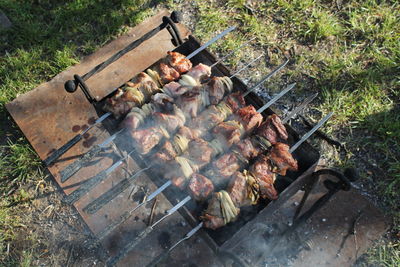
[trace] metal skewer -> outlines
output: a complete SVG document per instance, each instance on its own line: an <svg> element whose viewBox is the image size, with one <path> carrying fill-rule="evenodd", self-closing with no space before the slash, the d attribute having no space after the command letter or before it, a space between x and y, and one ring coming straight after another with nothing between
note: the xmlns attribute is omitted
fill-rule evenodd
<svg viewBox="0 0 400 267"><path fill-rule="evenodd" d="M102 143L95 146L90 150L78 159L76 160L60 172L61 180L62 184L66 181L87 163L111 143L124 128L108 138ZM252 38L252 39L244 43L239 47L235 49L220 59L210 66L210 69L214 67L238 50L244 46L248 44L256 38ZM245 69L257 60L263 56L261 55L242 68L229 78L233 77Z"/></svg>
<svg viewBox="0 0 400 267"><path fill-rule="evenodd" d="M233 31L236 27L235 26L231 26L231 27L225 30L213 38L197 49L191 53L185 58L190 59L192 58L199 53L212 44L229 33L229 32Z"/></svg>
<svg viewBox="0 0 400 267"><path fill-rule="evenodd" d="M166 251L150 263L147 267L152 266L154 266L160 262L167 257L169 253L181 243L186 240L188 239L201 229L203 225L203 222L201 222L181 239L179 240ZM333 112L331 112L327 115L316 125L308 132L294 145L292 147L289 151L292 153L308 138L326 122L333 114ZM116 263L117 262L112 259L109 261L112 262Z"/></svg>
<svg viewBox="0 0 400 267"><path fill-rule="evenodd" d="M80 187L64 198L64 202L71 204L75 203L78 200L84 195L87 193L94 187L107 178L108 175L112 172L119 166L128 158L130 154L134 152L136 150L132 150L125 156L116 162L110 167L102 171L96 175L90 178L82 185Z"/></svg>
<svg viewBox="0 0 400 267"><path fill-rule="evenodd" d="M95 123L90 126L85 130L79 134L74 137L69 141L61 147L52 153L49 157L44 160L44 163L48 166L50 165L61 156L67 152L70 148L80 141L85 133L94 126L100 123L105 119L111 115L111 113L109 112L103 115L95 121ZM232 26L219 34L197 49L190 54L185 58L190 59L202 51L215 42L223 37L236 28L235 26ZM81 78L86 79L88 78L85 76L89 74L85 74L85 75Z"/></svg>
<svg viewBox="0 0 400 267"><path fill-rule="evenodd" d="M53 162L66 152L73 146L81 140L86 132L87 132L96 125L100 123L112 114L109 112L103 115L99 118L91 125L80 133L78 134L65 144L61 147L52 153L49 157L44 160L44 162L46 166L50 166Z"/></svg>

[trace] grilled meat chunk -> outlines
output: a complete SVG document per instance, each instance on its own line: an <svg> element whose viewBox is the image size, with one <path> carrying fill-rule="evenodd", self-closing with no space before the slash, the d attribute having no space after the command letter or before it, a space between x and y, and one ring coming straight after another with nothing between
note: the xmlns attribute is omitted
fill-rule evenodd
<svg viewBox="0 0 400 267"><path fill-rule="evenodd" d="M259 187L260 193L262 198L274 200L277 199L278 194L276 190L273 185L276 178L276 174L272 172L272 167L267 156L261 155L253 165L251 166L250 171L253 175L256 180Z"/></svg>
<svg viewBox="0 0 400 267"><path fill-rule="evenodd" d="M248 187L246 175L241 172L234 172L233 176L228 186L227 191L230 195L233 202L236 207L241 207L249 204L247 194L248 188L247 190L247 185Z"/></svg>
<svg viewBox="0 0 400 267"><path fill-rule="evenodd" d="M236 151L246 159L249 160L256 157L260 154L262 153L262 149L257 145L256 144L258 143L253 141L253 138L246 138L237 143L235 148L233 149Z"/></svg>
<svg viewBox="0 0 400 267"><path fill-rule="evenodd" d="M231 92L233 88L233 84L230 78L225 76L223 77L215 77L211 78L210 82L208 82L208 91L211 105L212 104L218 104L223 98L226 93L230 93Z"/></svg>
<svg viewBox="0 0 400 267"><path fill-rule="evenodd" d="M288 134L285 127L282 123L279 117L275 114L268 116L268 118L261 125L257 130L257 134L264 137L272 144L274 144L278 142L284 142L288 139Z"/></svg>
<svg viewBox="0 0 400 267"><path fill-rule="evenodd" d="M144 154L145 154L149 153L151 149L157 145L163 137L169 138L168 132L166 132L166 130L161 127L156 126L158 127L151 127L146 129L142 129L130 131L130 133L131 137L134 142L135 146L139 153Z"/></svg>
<svg viewBox="0 0 400 267"><path fill-rule="evenodd" d="M204 213L201 218L203 220L205 228L209 228L214 230L221 227L225 225L225 222L222 214L221 203L220 199L218 197L218 193L214 193L207 207L207 209Z"/></svg>
<svg viewBox="0 0 400 267"><path fill-rule="evenodd" d="M180 80L179 83L184 86L189 87L196 86L201 84L205 82L208 77L210 77L211 73L211 68L208 66L201 63L190 69L187 74L182 75Z"/></svg>
<svg viewBox="0 0 400 267"><path fill-rule="evenodd" d="M188 186L188 190L191 196L198 201L203 201L207 199L211 194L214 190L214 186L212 182L206 177L202 175L198 174L193 174L189 182Z"/></svg>
<svg viewBox="0 0 400 267"><path fill-rule="evenodd" d="M286 175L287 170L290 170L295 171L298 169L298 165L296 160L293 157L289 151L289 147L287 144L281 143L276 143L272 148L269 157L273 164L273 171L278 173L283 176Z"/></svg>
<svg viewBox="0 0 400 267"><path fill-rule="evenodd" d="M216 160L212 162L210 169L206 172L207 177L209 177L214 183L217 187L224 187L227 183L232 175L241 168L242 163L238 160L237 156L235 153L231 152L232 153L227 153L223 155Z"/></svg>
<svg viewBox="0 0 400 267"><path fill-rule="evenodd" d="M167 57L167 63L172 67L178 72L181 74L187 72L192 68L192 64L190 60L186 59L186 56L176 52L169 51L168 53L167 51L168 56Z"/></svg>
<svg viewBox="0 0 400 267"><path fill-rule="evenodd" d="M188 119L196 117L199 112L204 109L204 107L208 106L209 104L207 91L206 90L205 91L203 86L198 86L194 87L189 91L179 97L176 103L180 107L187 117Z"/></svg>
<svg viewBox="0 0 400 267"><path fill-rule="evenodd" d="M128 82L122 89L118 88L116 94L110 98L107 99L105 104L103 108L105 111L113 113L114 117L117 119L126 114L134 107L142 105L146 101L148 100L151 95L160 90L157 84L150 76L145 73L141 72L134 78L132 82Z"/></svg>
<svg viewBox="0 0 400 267"><path fill-rule="evenodd" d="M253 131L255 128L259 127L262 122L263 118L263 116L259 113L256 110L253 105L249 105L247 106L242 108L237 111L237 116L240 120L245 129L245 131L249 133Z"/></svg>

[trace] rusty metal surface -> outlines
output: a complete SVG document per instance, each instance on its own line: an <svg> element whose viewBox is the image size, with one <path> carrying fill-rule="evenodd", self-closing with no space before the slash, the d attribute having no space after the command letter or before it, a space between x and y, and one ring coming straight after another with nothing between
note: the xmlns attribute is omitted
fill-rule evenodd
<svg viewBox="0 0 400 267"><path fill-rule="evenodd" d="M384 215L365 198L355 190L346 191L340 191L321 209L312 216L305 224L301 225L289 239L283 239L278 235L291 225L292 219L304 193L300 190L296 194L280 195L280 203L274 203L263 210L256 219L250 222L244 227L230 240L221 247L244 259L251 266L305 266L352 266L358 257L365 252L367 248L371 246L373 241L381 237L388 228L388 222ZM326 179L337 179L324 174L313 190L301 212L308 210L317 199L327 192L322 182ZM263 252L274 249L279 245L278 240L283 240L283 249L276 249L275 254L278 259L267 257L256 261L258 255ZM295 182L301 187L306 181L306 174ZM351 234L355 230L355 235ZM293 189L291 185L289 190Z"/></svg>

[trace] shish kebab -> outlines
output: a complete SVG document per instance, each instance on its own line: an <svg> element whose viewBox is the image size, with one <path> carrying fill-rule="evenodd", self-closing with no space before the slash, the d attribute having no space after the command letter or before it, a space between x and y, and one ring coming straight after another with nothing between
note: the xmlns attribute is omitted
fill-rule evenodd
<svg viewBox="0 0 400 267"><path fill-rule="evenodd" d="M178 171L171 175L177 175L176 183L172 178L172 183L168 182L168 186L163 188L165 189L172 184L181 188L184 186L184 182L188 180L194 170L201 168L217 156L244 136L250 134L254 128L258 127L262 120L261 113L294 87L294 83L285 89L262 107L256 111L253 106L246 106L238 110L229 121L223 122L225 116L214 116L212 121L204 123L205 118L197 117L188 127L180 128L185 132L175 135L175 139L167 140L159 151L153 155L154 166L167 166L162 169L172 168ZM129 185L129 181L123 181L112 189L97 199L87 205L83 210L90 214L94 213L125 189ZM214 139L208 143L200 137L206 135L213 126L213 133ZM138 174L150 168L150 166L136 172ZM170 179L171 173L167 172L165 178ZM137 175L132 175L128 180L134 179ZM184 156L178 156L186 150ZM197 124L200 120L202 125Z"/></svg>
<svg viewBox="0 0 400 267"><path fill-rule="evenodd" d="M276 144L278 140L285 139L287 138L287 134L284 128L283 124L286 123L298 113L300 113L317 95L317 93L305 99L298 107L293 110L281 121L275 114L270 116L275 116L270 121L269 130L265 129L264 130L270 133L267 139ZM124 247L120 253L118 253L118 256L114 257L114 261L117 261L125 255L144 239L154 228L157 224L173 214L173 213L179 209L193 198L189 195L182 200L177 204L166 212L161 218L149 226ZM278 120L278 125L273 124L272 120L274 121ZM259 150L257 154L260 154L262 145L261 144ZM246 140L240 142L242 143L246 143ZM248 154L247 158L252 157ZM227 156L231 153L226 153ZM254 138L252 138L253 136L246 139ZM210 177L212 175L206 175ZM246 157L246 155L243 156Z"/></svg>
<svg viewBox="0 0 400 267"><path fill-rule="evenodd" d="M252 38L211 65L208 66L201 63L192 68L188 73L182 75L182 79L177 82L173 81L163 86L163 89L157 89L154 80L149 80L148 74L141 73L137 76L147 77L147 79L140 79L135 83L127 83L128 89L124 91L120 90L104 107L105 110L113 113L115 117L119 117L128 114L122 123L122 129L118 131L101 143L95 146L60 172L60 176L61 182L65 182L73 175L81 169L88 162L102 151L107 148L110 143L126 128L137 128L144 120L147 117L158 110L158 103L151 102L143 105L139 108L137 107L141 102L134 101L138 98L130 96L130 92L154 89L156 94L151 97L153 101L155 96L159 102L170 97L175 98L195 85L211 75L211 69L217 65L235 52L256 38ZM182 62L176 58L184 58L184 56L176 52L168 56L175 57L174 61ZM160 90L168 95L157 94ZM153 70L153 77L156 76ZM215 81L219 78L214 78L214 83ZM161 80L167 79L163 77ZM143 96L145 94L139 93Z"/></svg>
<svg viewBox="0 0 400 267"><path fill-rule="evenodd" d="M221 215L221 219L217 220L217 225L210 225L209 218L202 217L203 221L186 234L186 235L148 265L146 266L154 266L161 261L176 247L182 242L188 239L204 226L208 228L215 229L224 225L236 219L239 214L239 210L241 206L249 205L253 205L257 203L259 199L259 195L264 196L259 187L255 186L257 182L253 180L256 175L266 171L265 165L271 164L266 162L266 155L262 155L249 169L253 169L256 174L251 173L251 171L236 172L229 184L227 191L223 190L215 193L209 204L206 213L210 210L218 210L217 213ZM153 228L163 220L175 212L190 200L190 196L187 196L177 204L166 212L166 214L139 234L135 239L118 252L118 254L107 261L107 266L113 266L128 253L153 230ZM292 153L330 118L334 114L331 112L326 116L294 145L288 150L283 153L288 156ZM285 150L289 147L285 144L278 142L275 144L279 146L285 145ZM225 198L226 205L221 204L220 198Z"/></svg>
<svg viewBox="0 0 400 267"><path fill-rule="evenodd" d="M101 240L111 232L117 227L125 221L139 208L153 199L167 188L173 184L174 183L170 180L169 180L150 195L146 198L146 200L132 209L126 212L118 218L118 220L107 226L102 232L97 235L97 238ZM291 84L272 99L258 110L256 111L261 113L262 112L274 103L286 93L295 86L293 85L295 84ZM189 198L185 203L190 200ZM248 92L253 89L253 88L248 91L246 92ZM143 169L144 170L147 168Z"/></svg>
<svg viewBox="0 0 400 267"><path fill-rule="evenodd" d="M138 150L135 148L125 156L116 162L110 167L102 171L96 175L89 179L82 185L74 191L69 195L65 197L64 201L69 204L72 204L81 198L81 197L88 192L95 186L107 178L109 174L115 170L119 166L128 158L130 154ZM178 124L186 121L181 115L182 121L176 120L177 124L168 124L166 128L163 127L153 128L148 132L144 131L133 131L133 133L142 133L142 137L147 138L151 135L151 139L155 138L155 141L158 142L165 138L165 137L169 137L169 131L173 131L180 125ZM174 106L174 111L179 111L178 107ZM221 89L226 92L227 87L224 88ZM146 150L153 148L151 147L146 147ZM251 64L249 64L241 69L243 69ZM138 151L141 152L143 155L143 151ZM238 72L234 74L235 76ZM204 108L204 105L201 107Z"/></svg>
<svg viewBox="0 0 400 267"><path fill-rule="evenodd" d="M142 172L155 166L160 162L164 163L173 160L187 149L190 145L205 144L199 138L219 123L220 127L236 128L236 132L239 131L241 123L230 121L230 123L223 125L222 123L229 115L237 110L244 105L244 100L240 93L234 93L224 98L224 100L217 105L211 105L197 117L192 120L187 126L183 126L174 137L166 141L158 152L152 156L155 163L150 166L138 171L133 175L117 184L117 185L92 202L87 205L83 210L90 214L94 213L110 201L129 186L129 182ZM286 65L287 61L274 70L249 90L246 94L250 92L259 86ZM246 107L238 111L244 114L238 114L243 117L249 116L248 121L257 113L254 108ZM153 147L159 142L154 138L147 138L140 141L136 141L136 143L144 146ZM286 93L293 88L293 84L279 94L262 108L260 110L261 112L271 105ZM143 136L148 136L148 129L135 131ZM219 146L221 151L223 146L217 139L213 143L215 148ZM184 158L180 158L182 164L188 163ZM152 145L146 145L150 142ZM239 102L240 106L236 107ZM239 130L237 128L239 124Z"/></svg>
<svg viewBox="0 0 400 267"><path fill-rule="evenodd" d="M52 153L51 155L44 160L45 166L49 166L55 162L58 158L64 154L73 146L80 141L87 132L96 125L102 122L112 114L111 112L107 112L107 113L103 115L99 118L91 125L86 129L81 132L74 137L65 144ZM189 60L212 44L226 35L237 27L232 26L219 34L197 49L190 54L186 57L187 61L191 64ZM177 79L180 75L179 70L185 72L189 69L183 69L179 68L175 69L170 67L167 72L168 73L178 75ZM159 65L159 69L162 70L169 67L164 63L164 65ZM154 74L153 72L149 72Z"/></svg>

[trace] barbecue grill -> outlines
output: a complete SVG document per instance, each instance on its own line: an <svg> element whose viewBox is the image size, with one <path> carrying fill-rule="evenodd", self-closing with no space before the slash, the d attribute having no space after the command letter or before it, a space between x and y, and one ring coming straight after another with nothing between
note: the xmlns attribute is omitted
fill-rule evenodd
<svg viewBox="0 0 400 267"><path fill-rule="evenodd" d="M170 50L188 55L200 47L200 42L181 24L177 23L177 16L168 16L167 10L162 12L133 29L128 35L121 37L87 58L82 63L63 72L47 83L7 104L7 108L43 161L49 158L79 132L88 128L104 113L101 108L107 98L115 94L115 90L139 72L150 67ZM285 179L276 180L276 187L280 195L279 199L271 203L264 201L243 210L237 221L216 230L203 229L168 254L164 252L199 223L198 218L205 206L192 201L158 224L148 236L133 249L124 254L118 265L144 266L156 262L160 264L195 266L228 264L251 265L263 265L267 256L253 247L273 249L282 257L282 241L291 233L290 224L298 225L299 230L316 213L321 210L322 205L305 205L303 209L311 208L311 212L301 212L296 220L290 222L296 212L294 203L301 203L302 190L316 183L317 192L309 198L316 200L326 191L334 193L344 188L342 183L331 182L344 181L349 185L348 176L337 172L321 172L321 179L311 174L321 168L320 153L305 141L293 154L299 165L298 171L289 172ZM96 243L96 237L128 210L144 201L147 195L166 183L153 168L148 168L151 164L137 153L130 153L125 164L108 174L108 178L96 186L73 204L93 233L93 238L83 244L89 247ZM60 172L97 144L102 142L116 132L118 120L108 118L100 124L96 124L82 136L82 141L75 144L49 166L49 170L65 194L69 195L100 171L106 169L135 148L117 137L111 148L103 151L65 182L61 182ZM101 239L100 244L111 258L117 255L133 239L154 222L163 216L165 212L186 197L187 193L171 186L156 198L133 213L131 217ZM92 212L87 212L87 206L104 195L116 185L125 181L132 173L147 167L146 171L142 172L109 202L101 203L101 207ZM386 225L380 213L360 196L351 191L346 196L351 195L363 209L363 217L373 215L377 219L374 236L377 236L385 230ZM217 61L216 57L205 49L190 60L195 65L199 63L211 65ZM264 104L259 96L252 92L246 96L246 102L259 109ZM233 72L221 63L213 68L214 76L230 76ZM289 134L288 143L293 146L300 138L299 134L286 123L286 128ZM245 93L249 88L239 79L233 76L234 89ZM335 265L353 262L357 256L351 255L348 260L336 259ZM289 252L284 250L285 255L299 255L299 245ZM263 113L264 117L276 113L268 107ZM371 241L366 239L364 244L358 246L357 251L368 246ZM288 244L297 244L289 237ZM324 185L321 180L332 180ZM288 262L277 262L282 265Z"/></svg>

